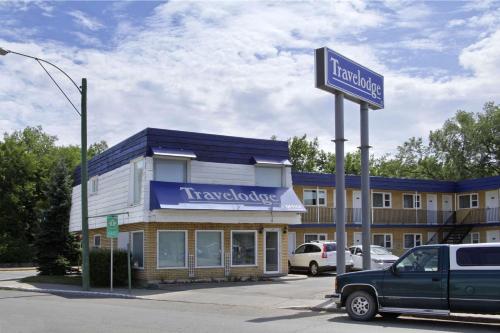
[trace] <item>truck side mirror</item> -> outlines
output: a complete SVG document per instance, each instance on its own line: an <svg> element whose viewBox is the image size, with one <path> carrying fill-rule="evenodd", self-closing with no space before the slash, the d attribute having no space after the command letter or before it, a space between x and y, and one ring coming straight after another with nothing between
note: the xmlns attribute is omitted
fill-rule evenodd
<svg viewBox="0 0 500 333"><path fill-rule="evenodd" d="M396 265L394 263L390 268L391 273L394 275L398 276L399 274L399 272Z"/></svg>

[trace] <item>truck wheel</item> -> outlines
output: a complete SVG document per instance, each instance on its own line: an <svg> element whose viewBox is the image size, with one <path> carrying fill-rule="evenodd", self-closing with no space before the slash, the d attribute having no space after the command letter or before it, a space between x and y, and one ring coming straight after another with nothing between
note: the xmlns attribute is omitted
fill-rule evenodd
<svg viewBox="0 0 500 333"><path fill-rule="evenodd" d="M348 314L350 318L356 321L368 321L372 319L376 315L377 309L377 303L372 295L364 291L356 291L349 295L346 302L346 309Z"/></svg>
<svg viewBox="0 0 500 333"><path fill-rule="evenodd" d="M402 314L398 313L386 312L380 312L382 313L378 313L384 318L389 319L394 319L400 316Z"/></svg>
<svg viewBox="0 0 500 333"><path fill-rule="evenodd" d="M310 275L315 276L317 276L319 273L319 269L318 264L314 261L310 263L309 267L309 271Z"/></svg>

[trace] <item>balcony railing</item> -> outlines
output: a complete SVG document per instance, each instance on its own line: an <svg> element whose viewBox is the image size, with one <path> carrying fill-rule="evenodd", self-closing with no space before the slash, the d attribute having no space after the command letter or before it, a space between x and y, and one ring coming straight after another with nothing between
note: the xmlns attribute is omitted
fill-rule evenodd
<svg viewBox="0 0 500 333"><path fill-rule="evenodd" d="M372 224L388 224L427 225L458 224L471 224L489 222L500 222L500 217L499 208L477 209L460 210L456 212L452 211L438 211L418 209L388 209L372 208L370 214L371 214ZM309 206L306 213L302 213L302 223L335 223L335 208L323 207ZM345 212L346 219L346 223L351 224L361 223L361 208L347 208Z"/></svg>

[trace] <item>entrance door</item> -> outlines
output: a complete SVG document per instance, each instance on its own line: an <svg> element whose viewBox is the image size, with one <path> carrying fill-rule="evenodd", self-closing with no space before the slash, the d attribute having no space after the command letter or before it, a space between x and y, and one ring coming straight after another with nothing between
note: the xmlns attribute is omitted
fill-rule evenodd
<svg viewBox="0 0 500 333"><path fill-rule="evenodd" d="M437 224L437 195L435 194L427 194L427 223L430 224Z"/></svg>
<svg viewBox="0 0 500 333"><path fill-rule="evenodd" d="M496 191L487 191L486 194L486 208L487 222L498 222L499 220L499 203L498 192Z"/></svg>
<svg viewBox="0 0 500 333"><path fill-rule="evenodd" d="M452 196L450 195L443 195L442 198L442 203L443 219L442 223L445 224L447 223L450 218L451 218L453 213L452 204Z"/></svg>
<svg viewBox="0 0 500 333"><path fill-rule="evenodd" d="M279 273L279 259L280 253L279 230L265 230L264 241L264 247L265 257L264 255L265 263L264 261L265 269L265 273Z"/></svg>
<svg viewBox="0 0 500 333"><path fill-rule="evenodd" d="M353 215L352 213L353 219L352 223L356 223L358 224L362 222L361 205L361 191L353 191L353 206L352 204L353 210Z"/></svg>
<svg viewBox="0 0 500 333"><path fill-rule="evenodd" d="M288 232L288 254L290 255L295 250L296 246L296 232Z"/></svg>
<svg viewBox="0 0 500 333"><path fill-rule="evenodd" d="M354 232L353 235L353 246L358 245L362 245L362 232Z"/></svg>
<svg viewBox="0 0 500 333"><path fill-rule="evenodd" d="M500 231L496 231L494 230L492 231L487 231L487 243L489 243L500 242Z"/></svg>

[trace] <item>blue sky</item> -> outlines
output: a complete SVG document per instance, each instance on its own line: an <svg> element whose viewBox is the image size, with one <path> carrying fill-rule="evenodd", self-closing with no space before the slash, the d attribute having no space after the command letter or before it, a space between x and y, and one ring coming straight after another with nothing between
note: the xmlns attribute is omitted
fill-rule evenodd
<svg viewBox="0 0 500 333"><path fill-rule="evenodd" d="M264 138L276 135L281 139L305 133L319 137L322 146L333 151L333 96L314 88L313 48L327 46L384 75L386 90L385 110L371 112L371 139L376 156L392 151L410 136L427 136L430 130L436 129L458 109L479 112L486 101L499 102L498 78L500 74L500 3L492 1L457 2L449 1L420 2L416 1L355 1L334 2L244 2L240 1L222 2L100 2L0 2L0 20L4 23L0 33L0 47L43 57L60 65L75 79L87 77L89 81L89 142L105 139L112 145L147 126ZM66 102L36 63L13 55L0 58L0 132L8 132L28 126L41 125L65 144L79 142L79 123ZM353 151L359 144L359 114L357 105L347 102L346 107L346 127L347 149ZM78 104L79 97L73 88L58 73L53 73Z"/></svg>

